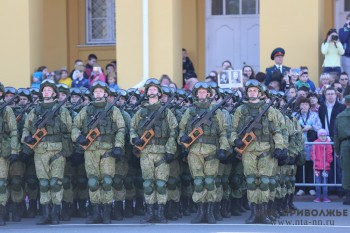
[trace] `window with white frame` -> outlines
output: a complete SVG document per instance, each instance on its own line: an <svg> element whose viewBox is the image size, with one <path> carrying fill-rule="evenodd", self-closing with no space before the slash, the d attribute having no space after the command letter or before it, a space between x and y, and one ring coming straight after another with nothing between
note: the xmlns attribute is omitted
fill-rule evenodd
<svg viewBox="0 0 350 233"><path fill-rule="evenodd" d="M211 7L212 7L211 11L211 15L254 15L259 14L259 0L212 0Z"/></svg>
<svg viewBox="0 0 350 233"><path fill-rule="evenodd" d="M115 0L86 0L86 44L116 44L116 34Z"/></svg>

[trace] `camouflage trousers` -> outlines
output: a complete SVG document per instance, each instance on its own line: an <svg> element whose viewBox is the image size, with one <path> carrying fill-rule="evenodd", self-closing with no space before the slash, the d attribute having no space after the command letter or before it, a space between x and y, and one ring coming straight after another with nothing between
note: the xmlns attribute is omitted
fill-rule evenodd
<svg viewBox="0 0 350 233"><path fill-rule="evenodd" d="M8 176L9 166L8 162L6 158L0 157L0 205L5 206L8 200L9 194L7 187L7 182Z"/></svg>
<svg viewBox="0 0 350 233"><path fill-rule="evenodd" d="M23 201L25 197L24 184L25 164L21 161L17 161L11 164L10 163L9 172L9 179L10 187L9 185L10 192L10 196L11 200L15 203L19 203Z"/></svg>
<svg viewBox="0 0 350 233"><path fill-rule="evenodd" d="M222 198L225 199L229 199L231 195L231 189L229 183L229 177L231 173L232 169L232 164L230 162L226 162L228 163L224 164L223 173L221 179L222 182L223 196Z"/></svg>
<svg viewBox="0 0 350 233"><path fill-rule="evenodd" d="M277 184L273 185L271 183L269 190L270 191L269 196L269 200L274 201L277 193L278 192L277 189L279 189L280 191L279 184L275 183ZM278 163L277 159L274 159L274 163L272 169L272 176L275 177L278 175Z"/></svg>
<svg viewBox="0 0 350 233"><path fill-rule="evenodd" d="M224 192L223 191L222 181L221 180L224 173L225 168L225 164L221 163L219 163L219 167L217 176L216 177L215 183L216 187L216 198L215 202L221 202L221 201L223 197Z"/></svg>
<svg viewBox="0 0 350 233"><path fill-rule="evenodd" d="M180 161L179 166L180 164L181 184L181 196L186 197L191 197L193 194L193 189L192 178L188 163L186 159L184 160L186 161Z"/></svg>
<svg viewBox="0 0 350 233"><path fill-rule="evenodd" d="M113 178L115 174L115 158L111 157L102 157L109 151L105 149L97 149L95 150L89 150L85 151L85 167L88 179L91 176L97 177L97 178L101 185L104 176L109 176ZM108 190L104 190L100 184L98 188L95 192L89 191L89 195L91 203L96 204L111 204L113 201L113 189Z"/></svg>
<svg viewBox="0 0 350 233"><path fill-rule="evenodd" d="M180 191L181 188L180 183L180 168L179 161L175 159L175 160L170 163L169 166L169 178L167 188L168 186L168 200L172 200L179 203L181 194Z"/></svg>
<svg viewBox="0 0 350 233"><path fill-rule="evenodd" d="M35 167L37 176L39 180L44 180L50 182L52 178L54 179L58 179L57 184L60 188L60 190L56 192L49 186L48 191L44 191L40 190L40 204L47 204L51 203L56 205L60 205L62 201L63 196L62 181L64 172L65 162L65 157L61 156L57 158L54 157L61 152L56 150L49 151L51 150L47 150L43 153L36 152L34 156Z"/></svg>
<svg viewBox="0 0 350 233"><path fill-rule="evenodd" d="M245 183L244 170L242 160L236 159L235 158L232 164L232 168L230 176L230 187L232 191L231 196L234 198L242 198L243 194L243 190Z"/></svg>
<svg viewBox="0 0 350 233"><path fill-rule="evenodd" d="M115 171L115 176L116 176L120 177L121 181L121 184L114 187L114 200L117 201L124 201L126 197L126 189L124 183L126 176L128 172L128 163L127 159L123 157L123 158L117 161L116 160Z"/></svg>
<svg viewBox="0 0 350 233"><path fill-rule="evenodd" d="M257 178L264 176L271 177L273 173L273 167L275 163L275 159L268 154L265 156L259 158L263 152L249 151L245 151L242 156L242 160L244 169L244 173L245 177L249 176L253 176ZM268 188L266 191L261 190L258 184L255 190L247 190L247 195L249 202L258 204L263 203L267 203L269 199L270 191Z"/></svg>
<svg viewBox="0 0 350 233"><path fill-rule="evenodd" d="M204 159L211 155L209 155L195 154L190 151L189 155L188 156L188 162L191 174L193 179L195 179L195 177L200 177L204 180L207 177L213 177L214 181L218 173L219 164L219 160L215 158L211 159ZM205 186L201 192L194 191L192 197L192 198L195 203L200 203L215 202L217 197L217 191L215 185L214 185L213 190L208 190Z"/></svg>
<svg viewBox="0 0 350 233"><path fill-rule="evenodd" d="M63 181L63 198L62 200L68 203L73 203L74 195L73 191L73 187L72 183L74 172L74 168L70 162L68 161L66 161L66 165L65 165Z"/></svg>
<svg viewBox="0 0 350 233"><path fill-rule="evenodd" d="M76 200L87 200L89 196L89 194L87 184L87 176L85 168L85 164L84 163L76 167L74 167L74 171L72 179L73 193L73 199Z"/></svg>
<svg viewBox="0 0 350 233"><path fill-rule="evenodd" d="M39 196L39 182L36 173L35 167L34 158L30 162L26 164L25 175L25 190L30 200L36 200Z"/></svg>
<svg viewBox="0 0 350 233"><path fill-rule="evenodd" d="M164 162L156 166L156 163L158 163L162 160L164 160L164 154L162 153L149 153L151 152L146 153L143 151L141 152L140 165L141 163L142 176L144 180L152 180L154 183L156 180L160 180L164 182L167 182L169 177L169 166L168 164ZM165 204L167 200L167 190L165 190L165 194L161 194L154 189L155 185L154 184L152 185L153 189L152 193L148 194L144 193L145 201L148 204L154 204L156 203L161 204Z"/></svg>

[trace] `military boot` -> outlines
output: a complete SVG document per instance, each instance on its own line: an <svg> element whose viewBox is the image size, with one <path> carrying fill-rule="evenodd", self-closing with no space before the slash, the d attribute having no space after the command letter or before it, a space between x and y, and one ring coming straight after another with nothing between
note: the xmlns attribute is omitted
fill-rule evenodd
<svg viewBox="0 0 350 233"><path fill-rule="evenodd" d="M71 219L70 204L68 202L64 201L62 201L62 205L61 218L62 221L70 221Z"/></svg>
<svg viewBox="0 0 350 233"><path fill-rule="evenodd" d="M266 224L271 224L272 222L269 218L267 214L267 204L266 202L261 204L261 209L260 213L261 213L260 217L261 223Z"/></svg>
<svg viewBox="0 0 350 233"><path fill-rule="evenodd" d="M285 216L285 213L284 213L282 208L283 200L282 198L276 198L276 203L277 201L276 208L277 212L279 216Z"/></svg>
<svg viewBox="0 0 350 233"><path fill-rule="evenodd" d="M13 205L12 212L12 221L15 222L19 222L21 221L20 208L20 204L22 203L15 203L15 202L11 205Z"/></svg>
<svg viewBox="0 0 350 233"><path fill-rule="evenodd" d="M343 204L344 205L350 205L350 190L348 189L344 189L345 193L345 197L346 196L344 201Z"/></svg>
<svg viewBox="0 0 350 233"><path fill-rule="evenodd" d="M238 208L241 213L245 213L246 211L246 210L243 206L243 198L241 197L242 198L238 198L237 205L238 203Z"/></svg>
<svg viewBox="0 0 350 233"><path fill-rule="evenodd" d="M37 225L42 225L51 224L51 217L50 215L51 209L49 204L43 204L42 207L42 216L37 223Z"/></svg>
<svg viewBox="0 0 350 233"><path fill-rule="evenodd" d="M146 212L145 217L139 222L144 223L150 223L154 222L155 218L154 210L155 206L154 204L146 204Z"/></svg>
<svg viewBox="0 0 350 233"><path fill-rule="evenodd" d="M245 210L250 210L249 202L247 197L247 193L244 193L246 194L242 196L242 204L243 208L247 209Z"/></svg>
<svg viewBox="0 0 350 233"><path fill-rule="evenodd" d="M33 200L29 200L28 210L27 213L27 217L30 218L35 218L37 213L37 200L35 199Z"/></svg>
<svg viewBox="0 0 350 233"><path fill-rule="evenodd" d="M119 221L123 220L123 202L121 201L116 201L114 204L113 210L112 213L112 219L115 220Z"/></svg>
<svg viewBox="0 0 350 233"><path fill-rule="evenodd" d="M284 216L288 215L289 211L288 200L289 195L287 194L282 200L282 211L283 211L285 215Z"/></svg>
<svg viewBox="0 0 350 233"><path fill-rule="evenodd" d="M183 197L182 196L181 201L182 212L184 216L190 216L190 214L191 214L189 209L190 197Z"/></svg>
<svg viewBox="0 0 350 233"><path fill-rule="evenodd" d="M132 218L134 214L133 213L133 200L125 200L125 204L124 217L127 218Z"/></svg>
<svg viewBox="0 0 350 233"><path fill-rule="evenodd" d="M70 206L70 217L79 217L78 201L77 199L74 199L72 204ZM63 205L62 207L62 212L63 210Z"/></svg>
<svg viewBox="0 0 350 233"><path fill-rule="evenodd" d="M231 205L231 215L234 216L241 216L241 212L239 210L239 198L232 198Z"/></svg>
<svg viewBox="0 0 350 233"><path fill-rule="evenodd" d="M112 204L104 204L103 207L103 224L111 224L111 214Z"/></svg>
<svg viewBox="0 0 350 233"><path fill-rule="evenodd" d="M250 217L246 220L245 221L246 224L251 224L258 223L257 208L257 204L255 203L251 203L250 209L251 207L251 213Z"/></svg>
<svg viewBox="0 0 350 233"><path fill-rule="evenodd" d="M221 202L221 216L224 218L229 218L230 216L228 211L228 207L229 203L228 199L222 199Z"/></svg>
<svg viewBox="0 0 350 233"><path fill-rule="evenodd" d="M169 200L166 205L166 218L170 220L177 220L177 213L174 211L176 211L175 206L175 202L173 200Z"/></svg>
<svg viewBox="0 0 350 233"><path fill-rule="evenodd" d="M145 214L144 205L143 198L139 197L137 197L135 201L135 215L142 216L146 215Z"/></svg>
<svg viewBox="0 0 350 233"><path fill-rule="evenodd" d="M293 210L294 211L298 210L294 204L294 194L289 194L288 199L288 204L289 210Z"/></svg>
<svg viewBox="0 0 350 233"><path fill-rule="evenodd" d="M180 210L180 202L174 202L174 209L175 215L177 216L177 220L179 218L182 218L182 214Z"/></svg>
<svg viewBox="0 0 350 233"><path fill-rule="evenodd" d="M267 215L268 217L271 221L275 221L276 219L274 215L274 208L273 210L274 202L270 200L269 201L267 205Z"/></svg>
<svg viewBox="0 0 350 233"><path fill-rule="evenodd" d="M196 213L197 212L197 208L198 208L196 204L196 202L195 204L192 198L189 198L189 209L191 213Z"/></svg>
<svg viewBox="0 0 350 233"><path fill-rule="evenodd" d="M52 224L59 224L60 222L60 205L54 205L52 206L51 215L51 220Z"/></svg>
<svg viewBox="0 0 350 233"><path fill-rule="evenodd" d="M26 218L27 216L27 209L26 202L24 199L21 203L20 201L20 211L19 213L21 218Z"/></svg>
<svg viewBox="0 0 350 233"><path fill-rule="evenodd" d="M86 224L97 224L102 223L102 218L100 212L99 204L91 204L91 213L92 213L89 217L86 222Z"/></svg>
<svg viewBox="0 0 350 233"><path fill-rule="evenodd" d="M216 222L216 220L214 216L214 209L215 203L213 202L208 202L207 207L207 222L210 224L215 224Z"/></svg>
<svg viewBox="0 0 350 233"><path fill-rule="evenodd" d="M165 205L163 204L158 204L158 207L156 213L157 211L155 218L157 223L167 223L167 220L164 215Z"/></svg>
<svg viewBox="0 0 350 233"><path fill-rule="evenodd" d="M217 222L218 221L222 221L223 219L222 215L221 214L221 202L215 202L214 205L214 216Z"/></svg>
<svg viewBox="0 0 350 233"><path fill-rule="evenodd" d="M86 200L84 199L79 199L78 201L79 207L78 216L81 218L85 218L89 215L87 213Z"/></svg>
<svg viewBox="0 0 350 233"><path fill-rule="evenodd" d="M206 210L206 203L198 203L198 207L197 214L195 218L191 220L191 223L194 224L201 223L205 221L206 213L205 214Z"/></svg>
<svg viewBox="0 0 350 233"><path fill-rule="evenodd" d="M7 208L3 205L0 205L0 226L2 226L6 225L6 223L4 219L5 213L5 208Z"/></svg>

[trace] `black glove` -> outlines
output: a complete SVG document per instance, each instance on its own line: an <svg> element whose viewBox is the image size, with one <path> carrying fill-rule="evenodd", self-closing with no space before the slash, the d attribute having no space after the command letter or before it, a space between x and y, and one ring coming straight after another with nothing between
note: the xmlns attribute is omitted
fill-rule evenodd
<svg viewBox="0 0 350 233"><path fill-rule="evenodd" d="M287 164L287 160L285 159L278 159L278 166L282 166Z"/></svg>
<svg viewBox="0 0 350 233"><path fill-rule="evenodd" d="M285 149L281 150L283 149L276 148L274 151L273 157L279 160L286 160L288 157L288 153L286 152L289 152Z"/></svg>
<svg viewBox="0 0 350 233"><path fill-rule="evenodd" d="M187 144L191 142L192 140L188 135L184 134L183 137L182 135L179 141L183 143L187 143Z"/></svg>
<svg viewBox="0 0 350 233"><path fill-rule="evenodd" d="M115 159L120 159L122 157L122 153L123 153L121 148L119 147L114 147L112 151L112 157L117 158Z"/></svg>
<svg viewBox="0 0 350 233"><path fill-rule="evenodd" d="M181 158L186 158L187 157L189 152L187 150L183 149L180 154L181 156Z"/></svg>
<svg viewBox="0 0 350 233"><path fill-rule="evenodd" d="M86 136L82 135L80 135L77 139L77 143L83 146L87 146L89 144L89 140L86 139Z"/></svg>
<svg viewBox="0 0 350 233"><path fill-rule="evenodd" d="M84 164L84 154L80 153L75 153L77 152L73 153L69 158L70 158L70 161L73 167L76 167L82 164L83 162Z"/></svg>
<svg viewBox="0 0 350 233"><path fill-rule="evenodd" d="M236 147L240 148L244 147L244 144L242 140L238 138L234 140L234 143Z"/></svg>
<svg viewBox="0 0 350 233"><path fill-rule="evenodd" d="M8 160L10 163L11 164L19 160L20 160L20 158L19 154L10 154L10 157L9 155Z"/></svg>
<svg viewBox="0 0 350 233"><path fill-rule="evenodd" d="M221 162L225 162L227 158L226 155L226 151L222 149L219 149L218 153L217 154L218 161L219 159Z"/></svg>
<svg viewBox="0 0 350 233"><path fill-rule="evenodd" d="M165 155L164 160L165 158L166 163L171 163L174 159L175 155L174 157L174 154L168 153L166 151Z"/></svg>
<svg viewBox="0 0 350 233"><path fill-rule="evenodd" d="M132 143L135 145L140 147L144 145L145 141L138 137L134 137L136 138L132 138Z"/></svg>
<svg viewBox="0 0 350 233"><path fill-rule="evenodd" d="M29 135L24 138L24 142L31 145L35 143L36 141L37 140L30 135Z"/></svg>

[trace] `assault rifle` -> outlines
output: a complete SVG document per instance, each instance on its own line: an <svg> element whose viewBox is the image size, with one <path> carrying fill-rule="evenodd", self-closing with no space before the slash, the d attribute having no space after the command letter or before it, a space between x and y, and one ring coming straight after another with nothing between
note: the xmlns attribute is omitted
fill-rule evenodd
<svg viewBox="0 0 350 233"><path fill-rule="evenodd" d="M231 95L227 95L221 102L215 105L212 109L207 112L202 113L202 114L197 117L190 123L193 127L193 129L188 136L190 139L191 137L191 142L187 143L181 143L187 148L189 148L191 144L192 144L204 133L202 127L203 124L205 124L209 125L211 121L211 119L216 110L220 108L221 106L225 104L228 99L232 97Z"/></svg>
<svg viewBox="0 0 350 233"><path fill-rule="evenodd" d="M153 128L153 127L157 121L158 122L162 114L166 109L175 97L175 95L172 95L165 104L160 107L158 111L155 111L150 114L147 118L148 119L145 123L140 126L141 130L143 128L145 128L145 131L141 137L141 140L145 141L143 142L145 143L141 146L134 146L141 151L155 135Z"/></svg>
<svg viewBox="0 0 350 233"><path fill-rule="evenodd" d="M239 100L239 101L236 102L233 107L229 113L232 114L236 111L236 109L240 106L244 99L243 95Z"/></svg>
<svg viewBox="0 0 350 233"><path fill-rule="evenodd" d="M242 141L244 144L243 148L235 147L235 151L239 153L240 154L242 154L245 150L256 137L256 136L253 131L255 128L260 129L262 128L262 124L261 126L260 121L263 116L274 103L277 97L273 97L275 98L271 99L268 105L253 119L241 130L238 135L241 136L243 135Z"/></svg>
<svg viewBox="0 0 350 233"><path fill-rule="evenodd" d="M37 98L33 99L33 103L32 101L31 103L26 105L21 112L17 115L16 120L18 123L22 118L23 116L31 106L35 104L35 101L39 98Z"/></svg>
<svg viewBox="0 0 350 233"><path fill-rule="evenodd" d="M121 95L118 95L108 108L103 111L96 113L92 118L86 127L90 129L87 135L86 134L86 138L89 142L86 146L80 145L84 150L87 150L91 145L100 135L101 134L98 128L99 125L104 121L110 110L114 107L120 96Z"/></svg>
<svg viewBox="0 0 350 233"><path fill-rule="evenodd" d="M11 102L18 96L17 95L13 96L10 100L6 101L4 99L4 101L0 106L0 114L5 108L5 107L9 105L10 103L11 105Z"/></svg>
<svg viewBox="0 0 350 233"><path fill-rule="evenodd" d="M296 99L298 97L294 97L288 101L281 109L281 113L284 114L286 114L288 109L288 107L290 107L291 106L292 108L292 104Z"/></svg>
<svg viewBox="0 0 350 233"><path fill-rule="evenodd" d="M66 97L63 101L58 104L54 109L48 110L42 115L38 118L34 124L34 125L37 129L35 133L35 134L31 137L35 139L35 143L34 144L30 144L26 143L26 145L32 149L34 149L39 142L47 135L47 131L45 127L48 125L54 125L55 121L54 117L57 112L66 102L68 98Z"/></svg>

